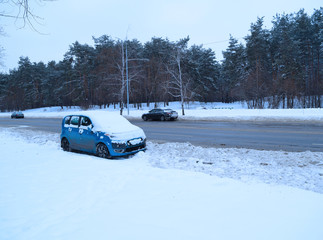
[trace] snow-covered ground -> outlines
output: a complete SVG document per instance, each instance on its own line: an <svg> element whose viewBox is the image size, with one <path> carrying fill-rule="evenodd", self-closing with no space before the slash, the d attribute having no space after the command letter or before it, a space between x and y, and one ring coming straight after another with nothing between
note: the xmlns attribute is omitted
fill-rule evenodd
<svg viewBox="0 0 323 240"><path fill-rule="evenodd" d="M163 239L246 239L295 240L300 239L323 240L323 152L305 152L299 153L237 149L202 148L183 143L159 144L148 142L148 150L124 159L108 160L85 154L65 152L59 148L59 135L39 132L35 133L22 126L14 128L0 129L0 239L16 240L97 239Z"/></svg>
<svg viewBox="0 0 323 240"><path fill-rule="evenodd" d="M8 240L105 239L249 239L300 239L323 240L323 152L294 152L223 148L204 148L184 143L170 143L160 144L148 141L148 150L127 158L108 160L85 154L65 152L60 149L59 134L30 131L26 126L9 128L0 128L0 240ZM199 103L192 103L185 109L186 115L180 116L180 120L279 121L299 121L323 123L323 109L274 109L250 110L241 104ZM81 111L81 108L69 108L52 107L24 111L25 117L51 117L60 118L68 114ZM128 118L140 118L143 113L154 107L150 105L139 109L131 108L129 117L125 108L124 115ZM169 107L181 112L179 103L171 103ZM107 109L93 109L99 111L120 111L111 107ZM0 113L0 117L9 118L11 113Z"/></svg>
<svg viewBox="0 0 323 240"><path fill-rule="evenodd" d="M204 120L227 121L302 121L323 123L323 109L255 109L247 109L247 106L240 103L225 104L223 103L202 103L198 102L187 104L185 106L185 116L182 115L180 105L178 102L170 102L169 106L165 106L161 103L157 106L161 108L171 108L179 112L179 120ZM71 114L82 110L78 107L67 108L55 107L48 107L46 108L33 109L24 111L25 117L48 117L59 118L63 117L67 114ZM147 112L150 109L154 108L154 104L150 104L150 106L143 105L139 109L132 105L129 107L129 116L126 109L124 109L123 116L129 119L137 119L141 118L142 114ZM114 109L112 105L108 108L99 109L99 107L90 108L91 110L117 112L119 112L118 108ZM11 113L0 113L0 117L10 117Z"/></svg>

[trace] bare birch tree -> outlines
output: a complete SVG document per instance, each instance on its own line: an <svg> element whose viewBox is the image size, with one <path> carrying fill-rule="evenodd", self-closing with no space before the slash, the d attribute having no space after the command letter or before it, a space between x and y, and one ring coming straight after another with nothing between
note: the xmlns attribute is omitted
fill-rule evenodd
<svg viewBox="0 0 323 240"><path fill-rule="evenodd" d="M13 18L15 18L17 22L22 22L21 28L23 28L27 26L28 25L34 30L38 32L36 28L35 27L35 23L39 23L39 21L43 19L42 18L36 14L31 6L31 2L35 2L39 4L39 3L56 1L57 0L31 0L33 1L27 0L0 0L0 4L6 4L10 9L11 7L10 11L0 11L0 17Z"/></svg>
<svg viewBox="0 0 323 240"><path fill-rule="evenodd" d="M184 106L185 100L189 99L188 98L189 86L189 78L184 76L183 68L182 63L183 65L183 60L185 57L185 52L187 49L187 44L189 40L189 37L187 37L174 44L173 54L172 54L170 62L166 64L166 68L167 72L171 77L169 81L165 87L167 87L168 93L172 96L178 98L180 98L182 113L182 115L185 115Z"/></svg>
<svg viewBox="0 0 323 240"><path fill-rule="evenodd" d="M166 67L167 71L171 76L171 80L167 83L166 87L169 89L168 93L174 97L179 98L180 98L181 105L182 111L182 115L185 115L184 108L184 103L185 99L184 92L184 87L182 75L181 60L181 54L179 49L178 49L176 54L174 57L174 61L173 65L169 66L167 65Z"/></svg>
<svg viewBox="0 0 323 240"><path fill-rule="evenodd" d="M120 48L121 54L121 61L115 61L116 67L118 71L119 75L116 80L117 80L119 87L119 93L117 93L118 99L119 99L120 109L120 115L124 114L123 113L124 105L124 97L126 86L126 73L125 75L126 67L125 51L124 46L124 41L120 41L121 50Z"/></svg>

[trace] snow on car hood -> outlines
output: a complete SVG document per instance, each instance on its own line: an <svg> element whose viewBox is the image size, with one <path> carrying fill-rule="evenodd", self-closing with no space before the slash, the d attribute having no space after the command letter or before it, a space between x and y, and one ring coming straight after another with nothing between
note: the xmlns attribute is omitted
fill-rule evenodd
<svg viewBox="0 0 323 240"><path fill-rule="evenodd" d="M117 113L106 112L98 111L88 111L81 114L87 116L91 119L93 126L93 131L99 132L104 132L110 135L111 138L117 140L127 140L140 137L144 139L146 138L144 131L140 128L132 124L126 119L122 116Z"/></svg>

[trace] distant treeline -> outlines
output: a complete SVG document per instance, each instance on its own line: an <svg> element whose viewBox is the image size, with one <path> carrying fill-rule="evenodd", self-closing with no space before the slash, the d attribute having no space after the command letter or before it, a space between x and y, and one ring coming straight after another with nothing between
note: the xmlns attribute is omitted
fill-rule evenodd
<svg viewBox="0 0 323 240"><path fill-rule="evenodd" d="M240 43L231 35L227 50L223 52L224 61L218 62L213 51L197 45L188 47L189 37L173 42L166 39L156 37L143 44L136 40L116 40L106 35L93 39L94 45L81 44L77 41L70 46L61 62L52 61L46 64L42 62L32 64L28 57L21 57L17 69L13 69L7 74L0 74L0 111L21 110L49 106L81 106L85 108L95 105L103 106L113 104L122 110L127 104L127 86L129 93L129 102L134 104L176 101L201 101L205 102L216 101L228 102L239 101L246 101L249 108L263 108L266 101L270 108L322 107L323 83L322 79L323 73L323 7L310 16L302 10L293 14L276 15L273 20L273 27L269 30L263 28L263 18L259 18L250 26L250 34L244 38L245 44Z"/></svg>

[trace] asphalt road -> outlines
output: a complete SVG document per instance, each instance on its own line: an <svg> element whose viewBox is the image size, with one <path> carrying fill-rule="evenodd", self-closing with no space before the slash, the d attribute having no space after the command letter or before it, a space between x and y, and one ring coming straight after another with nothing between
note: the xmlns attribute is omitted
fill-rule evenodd
<svg viewBox="0 0 323 240"><path fill-rule="evenodd" d="M152 140L160 142L189 142L195 145L210 147L232 147L256 149L295 151L323 151L323 124L307 123L290 123L268 122L227 122L205 121L165 121L167 122L151 121L145 122L141 120L131 120L132 123L142 128L145 132L148 140ZM37 118L14 119L0 118L0 127L7 127L27 126L31 129L59 133L61 126L61 119Z"/></svg>

